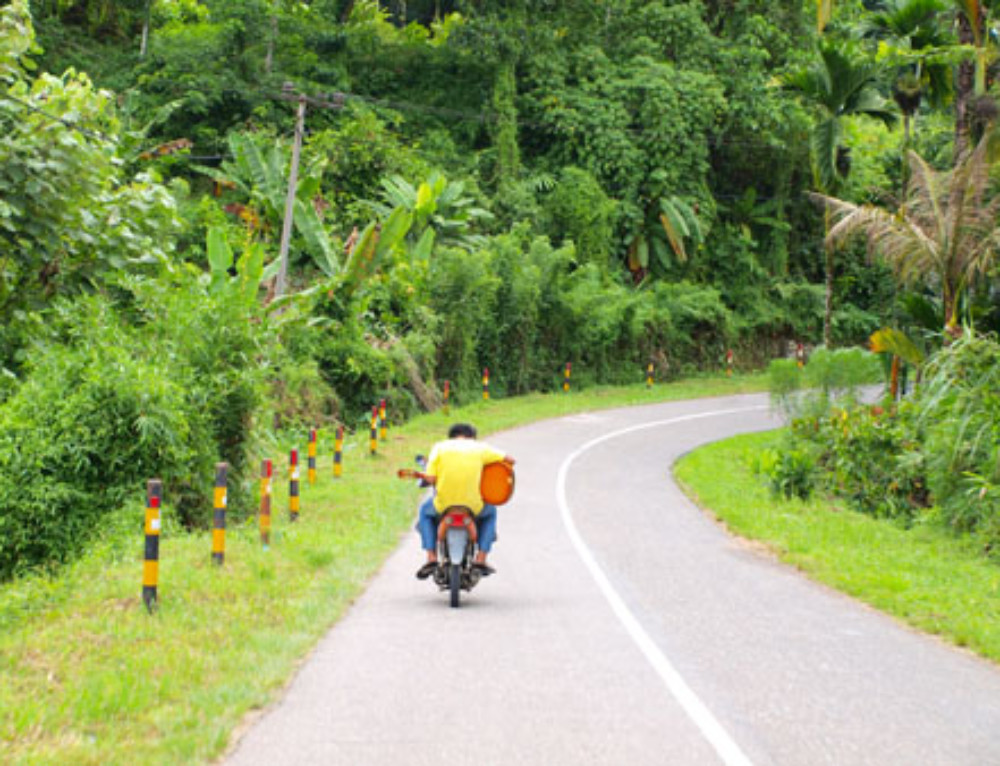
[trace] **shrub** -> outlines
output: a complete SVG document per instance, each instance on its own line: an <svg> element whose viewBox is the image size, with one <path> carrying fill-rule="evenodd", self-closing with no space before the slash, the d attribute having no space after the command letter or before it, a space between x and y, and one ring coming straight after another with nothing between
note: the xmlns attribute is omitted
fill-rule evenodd
<svg viewBox="0 0 1000 766"><path fill-rule="evenodd" d="M125 285L133 294L141 326L140 349L156 363L161 375L174 381L184 392L189 421L205 418L205 446L220 460L229 463L228 508L235 516L251 512L251 487L255 484L256 468L250 464L256 415L264 400L266 378L278 345L271 325L260 312L255 294L247 295L236 289L238 277L213 289L208 275L185 268L166 272L157 279L127 281ZM211 475L200 473L172 488L183 521L191 527L209 524Z"/></svg>
<svg viewBox="0 0 1000 766"><path fill-rule="evenodd" d="M808 450L801 446L797 447L790 443L779 449L767 449L760 452L756 457L752 468L756 473L765 477L773 494L782 496L789 500L794 497L805 500L810 497L814 489L818 476L815 457Z"/></svg>
<svg viewBox="0 0 1000 766"><path fill-rule="evenodd" d="M27 568L71 557L94 534L103 516L141 489L147 479L158 475L172 484L197 484L200 474L210 477L215 456L207 419L191 409L184 388L164 373L164 369L135 353L143 343L99 302L89 301L81 307L74 345L52 345L37 353L28 376L15 395L0 407L0 579Z"/></svg>
<svg viewBox="0 0 1000 766"><path fill-rule="evenodd" d="M860 348L849 348L830 350L821 347L811 355L805 368L805 385L820 389L828 397L856 398L861 387L878 383L882 378L881 363L877 355Z"/></svg>
<svg viewBox="0 0 1000 766"><path fill-rule="evenodd" d="M819 451L818 463L825 473L824 483L837 495L846 499L855 509L880 517L890 517L908 520L927 504L928 499L922 454L918 440L913 438L915 413L911 404L905 403L895 410L884 410L880 406L850 405L842 408L833 407L824 415L798 421L794 427L795 434L813 443Z"/></svg>
<svg viewBox="0 0 1000 766"><path fill-rule="evenodd" d="M994 546L1000 544L992 487L1000 482L1000 347L996 340L968 334L941 350L926 366L924 384L917 390L921 424L926 428L925 451L927 458L928 482L944 523L958 531L982 533L991 529L988 542Z"/></svg>
<svg viewBox="0 0 1000 766"><path fill-rule="evenodd" d="M595 178L588 171L573 167L566 167L561 172L557 184L545 201L544 208L548 221L548 229L555 241L569 239L575 244L579 260L584 263L593 263L605 270L608 265L609 255L614 248L613 233L616 206L613 200L609 199Z"/></svg>

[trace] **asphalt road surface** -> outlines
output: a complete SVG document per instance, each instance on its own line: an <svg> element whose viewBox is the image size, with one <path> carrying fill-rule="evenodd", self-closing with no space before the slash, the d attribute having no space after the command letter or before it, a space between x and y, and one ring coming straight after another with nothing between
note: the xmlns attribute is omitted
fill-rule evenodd
<svg viewBox="0 0 1000 766"><path fill-rule="evenodd" d="M450 609L446 595L413 577L423 558L415 532L408 535L346 617L321 641L280 700L244 730L225 762L231 766L276 765L573 765L718 764L1000 766L1000 669L825 588L727 533L683 496L671 481L670 466L680 455L705 442L777 425L763 396L742 396L575 415L505 432L490 441L518 458L515 499L500 509L500 538L491 560L499 571L463 597L461 609Z"/></svg>

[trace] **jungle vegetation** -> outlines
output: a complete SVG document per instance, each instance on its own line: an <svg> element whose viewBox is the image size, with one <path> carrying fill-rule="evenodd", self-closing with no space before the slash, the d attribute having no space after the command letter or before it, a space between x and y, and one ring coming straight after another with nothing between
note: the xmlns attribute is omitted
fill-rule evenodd
<svg viewBox="0 0 1000 766"><path fill-rule="evenodd" d="M579 383L641 381L650 362L660 380L720 368L729 349L742 369L760 368L796 346L864 346L876 331L891 330L927 357L937 407L946 400L948 373L969 359L962 332L994 352L998 324L993 149L996 4L971 0L888 0L839 3L783 0L14 0L0 5L0 578L73 553L98 521L154 473L163 477L184 524L203 519L214 460L227 460L234 476L233 510L245 502L255 442L270 430L339 422L362 428L372 403L386 397L396 418L439 406L444 380L459 400L475 397L486 366L497 396L556 389L567 361ZM977 455L974 473L985 498L1000 484L995 450ZM996 435L996 412L987 412L975 424ZM900 342L879 352L909 362Z"/></svg>

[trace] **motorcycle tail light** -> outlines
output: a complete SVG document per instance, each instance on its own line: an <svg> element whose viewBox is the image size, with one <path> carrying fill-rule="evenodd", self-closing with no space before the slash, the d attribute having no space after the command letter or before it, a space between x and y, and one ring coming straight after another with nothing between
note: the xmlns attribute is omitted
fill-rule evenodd
<svg viewBox="0 0 1000 766"><path fill-rule="evenodd" d="M449 514L449 526L456 527L466 527L466 518L464 514Z"/></svg>

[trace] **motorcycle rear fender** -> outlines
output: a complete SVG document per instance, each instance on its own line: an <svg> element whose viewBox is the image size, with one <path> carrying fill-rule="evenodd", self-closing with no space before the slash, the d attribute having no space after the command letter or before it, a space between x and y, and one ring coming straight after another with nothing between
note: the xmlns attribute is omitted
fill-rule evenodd
<svg viewBox="0 0 1000 766"><path fill-rule="evenodd" d="M446 531L445 541L449 559L454 564L461 564L464 558L469 539L468 531L464 528L449 527Z"/></svg>

